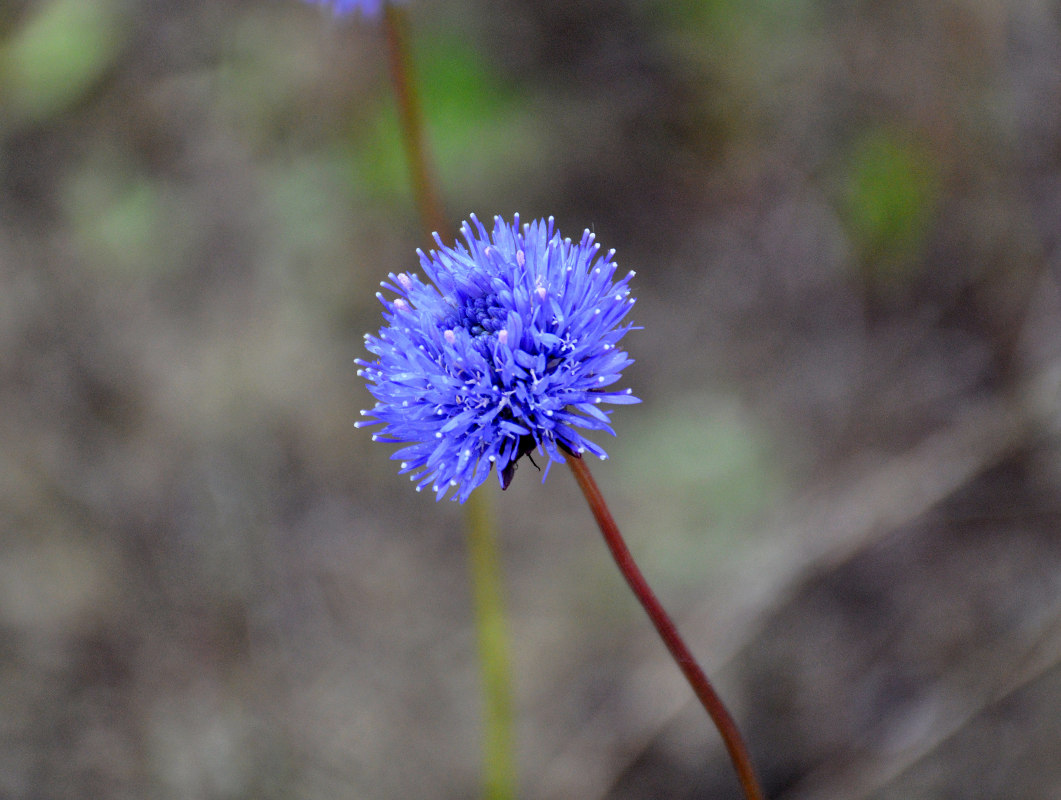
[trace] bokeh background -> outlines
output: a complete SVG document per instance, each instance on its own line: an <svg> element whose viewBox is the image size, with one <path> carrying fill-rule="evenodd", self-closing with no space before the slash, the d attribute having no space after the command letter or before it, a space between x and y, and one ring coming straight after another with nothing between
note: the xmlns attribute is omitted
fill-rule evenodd
<svg viewBox="0 0 1061 800"><path fill-rule="evenodd" d="M772 799L1061 798L1061 5L1043 0L444 0L414 0L409 8L434 157L454 232L465 215L552 215L570 237L588 227L639 277L628 383L645 402L614 412L617 436L595 473L644 568L738 716ZM375 289L387 272L413 268L421 236L405 173L379 26L290 0L191 3L172 0L5 0L0 7L0 798L472 798L477 792L479 694L459 506L417 494L355 420L373 402L354 372L363 333L380 325ZM526 464L507 493L488 483L499 516L512 630L522 795L533 800L736 797L736 788L716 737L617 574L567 472L555 469L544 487Z"/></svg>

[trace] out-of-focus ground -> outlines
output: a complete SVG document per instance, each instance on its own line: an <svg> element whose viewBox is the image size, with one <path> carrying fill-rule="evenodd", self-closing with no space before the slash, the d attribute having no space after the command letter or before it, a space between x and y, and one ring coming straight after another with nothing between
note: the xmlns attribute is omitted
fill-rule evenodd
<svg viewBox="0 0 1061 800"><path fill-rule="evenodd" d="M771 799L1061 798L1061 7L1042 0L929 2L427 0L409 5L432 140L453 227L470 212L553 216L570 237L589 227L639 276L629 384L645 403L615 411L616 438L595 473L644 568L740 719ZM372 401L354 372L363 333L380 325L375 287L388 272L413 268L420 234L403 167L379 28L289 0L223 2L11 1L0 12L0 798L466 798L477 794L478 692L459 507L416 494L355 419ZM617 575L568 474L555 469L543 487L528 464L505 495L489 483L501 526L518 699L521 782L526 799L737 797L720 745Z"/></svg>

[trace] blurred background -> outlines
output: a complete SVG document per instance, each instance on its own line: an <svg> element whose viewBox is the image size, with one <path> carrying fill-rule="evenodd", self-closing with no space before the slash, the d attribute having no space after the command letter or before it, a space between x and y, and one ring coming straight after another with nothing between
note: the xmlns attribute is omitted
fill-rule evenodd
<svg viewBox="0 0 1061 800"><path fill-rule="evenodd" d="M1061 5L1043 0L743 0L413 0L409 9L433 152L454 232L468 213L555 217L565 236L590 228L638 276L628 384L645 402L613 413L618 436L595 473L643 568L739 718L771 798L1061 798ZM460 507L417 494L355 420L373 401L354 371L363 335L382 323L374 292L387 272L414 269L421 236L405 173L380 26L291 0L185 3L172 0L4 0L0 23L0 798L472 798L478 793L478 687ZM535 800L736 797L736 786L717 738L618 575L567 471L554 470L545 486L527 464L503 496L494 482L511 616L522 794Z"/></svg>

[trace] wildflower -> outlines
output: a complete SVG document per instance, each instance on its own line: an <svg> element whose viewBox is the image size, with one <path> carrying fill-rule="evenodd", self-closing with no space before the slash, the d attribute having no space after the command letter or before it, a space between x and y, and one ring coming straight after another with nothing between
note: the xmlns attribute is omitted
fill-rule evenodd
<svg viewBox="0 0 1061 800"><path fill-rule="evenodd" d="M393 455L420 490L429 484L440 500L453 487L462 503L495 467L503 489L510 484L518 459L535 451L548 460L543 481L553 461L564 462L563 453L581 455L587 451L605 459L605 452L580 432L602 430L615 435L602 404L639 403L629 390L611 389L632 360L616 346L633 324L621 323L634 303L627 288L633 272L614 283L614 250L602 256L588 229L577 243L561 238L552 218L521 225L517 214L511 224L497 216L490 234L473 214L460 230L467 244L446 247L436 232L437 251L417 251L429 284L415 274L390 274L383 287L398 296L391 301L378 292L386 323L377 336L365 335L366 347L377 360L356 360L378 403L361 414L375 419L358 425L384 424L373 440L407 445Z"/></svg>
<svg viewBox="0 0 1061 800"><path fill-rule="evenodd" d="M383 5L388 0L307 0L305 1L325 5L329 5L333 7L334 14L338 16L351 13L355 10L359 10L367 16L373 17L378 15Z"/></svg>

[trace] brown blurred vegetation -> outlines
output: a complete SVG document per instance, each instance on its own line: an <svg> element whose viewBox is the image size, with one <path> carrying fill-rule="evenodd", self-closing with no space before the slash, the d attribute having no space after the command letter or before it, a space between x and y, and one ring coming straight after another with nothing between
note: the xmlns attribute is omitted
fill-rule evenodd
<svg viewBox="0 0 1061 800"><path fill-rule="evenodd" d="M618 436L596 474L645 569L741 720L771 798L1061 798L1061 291L1061 7L1045 0L839 3L829 0L413 1L410 8L435 154L455 229L465 214L554 215L568 236L589 227L639 276L630 383L645 402L614 414ZM476 795L478 696L459 507L417 495L354 421L371 400L353 372L363 333L379 325L375 286L389 271L412 268L418 241L377 29L289 0L224 2L11 0L0 7L0 798L456 798ZM565 472L555 470L544 487L527 467L498 502L513 628L522 779L526 798L735 798L736 789L715 736L627 594Z"/></svg>

